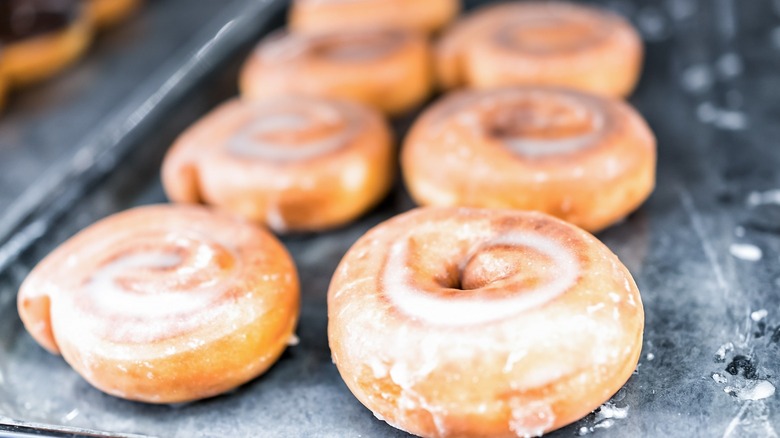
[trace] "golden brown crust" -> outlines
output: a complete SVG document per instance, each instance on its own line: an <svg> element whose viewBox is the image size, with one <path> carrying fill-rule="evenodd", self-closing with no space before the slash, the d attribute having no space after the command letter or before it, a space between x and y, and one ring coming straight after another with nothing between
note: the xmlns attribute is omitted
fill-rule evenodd
<svg viewBox="0 0 780 438"><path fill-rule="evenodd" d="M394 175L394 157L390 129L379 113L369 108L350 102L316 98L288 97L259 102L232 100L217 108L180 136L164 160L162 175L166 193L175 202L205 202L265 223L277 232L294 231L310 231L339 226L355 218L380 201L390 188Z"/></svg>
<svg viewBox="0 0 780 438"><path fill-rule="evenodd" d="M240 87L243 97L256 100L289 95L296 95L337 98L355 101L377 108L386 113L395 115L408 110L422 102L430 93L432 78L431 56L429 44L423 35L411 31L372 29L348 31L342 30L310 34L299 34L279 32L263 40L246 62L240 76Z"/></svg>
<svg viewBox="0 0 780 438"><path fill-rule="evenodd" d="M85 18L82 17L64 29L47 33L11 43L3 47L2 56L0 56L0 74L6 77L10 86L15 87L25 86L48 78L65 68L82 55L91 41L92 35L91 27Z"/></svg>
<svg viewBox="0 0 780 438"><path fill-rule="evenodd" d="M392 28L406 28L427 33L432 33L442 28L454 18L460 9L460 2L456 0L353 0L349 1L339 0L295 0L292 4L289 20L291 28L297 32L316 32L334 30L371 28L377 27Z"/></svg>
<svg viewBox="0 0 780 438"><path fill-rule="evenodd" d="M465 86L483 88L517 85L540 85L563 86L608 96L622 97L630 94L639 77L643 55L642 43L638 34L626 20L609 12L586 6L557 2L517 2L487 6L457 22L440 40L435 50L437 77L440 86L446 89Z"/></svg>
<svg viewBox="0 0 780 438"><path fill-rule="evenodd" d="M640 115L626 103L563 89L539 87L515 87L488 91L463 91L446 96L427 110L415 123L404 143L401 160L405 182L413 198L421 205L460 206L538 210L561 218L591 231L598 231L623 218L639 206L654 188L656 154L654 136Z"/></svg>
<svg viewBox="0 0 780 438"><path fill-rule="evenodd" d="M86 13L90 23L97 29L103 29L114 25L124 20L138 9L142 5L142 0L86 0Z"/></svg>
<svg viewBox="0 0 780 438"><path fill-rule="evenodd" d="M60 353L73 368L95 387L118 397L154 403L183 402L216 395L233 388L259 375L275 362L292 336L299 310L299 286L294 264L284 248L271 234L242 220L201 207L160 205L133 209L107 218L84 230L63 244L35 267L23 284L18 295L19 313L27 329L39 343L53 353Z"/></svg>
<svg viewBox="0 0 780 438"><path fill-rule="evenodd" d="M580 419L611 397L627 380L635 368L642 345L643 313L639 292L628 271L601 242L580 229L541 213L458 208L421 208L398 216L369 231L349 250L337 269L328 292L329 340L334 361L351 392L379 418L400 429L425 437L501 437L536 436Z"/></svg>

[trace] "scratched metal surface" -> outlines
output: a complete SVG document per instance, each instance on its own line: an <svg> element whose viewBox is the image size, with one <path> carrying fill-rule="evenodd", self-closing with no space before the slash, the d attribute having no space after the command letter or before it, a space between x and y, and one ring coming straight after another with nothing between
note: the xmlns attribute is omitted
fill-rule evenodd
<svg viewBox="0 0 780 438"><path fill-rule="evenodd" d="M780 2L723 0L600 1L632 18L646 37L648 54L640 87L631 99L655 130L659 141L658 188L648 202L628 220L598 235L630 268L642 292L646 315L645 345L638 370L610 404L581 421L550 435L557 437L584 434L605 437L648 436L692 437L696 436L777 437L775 425L780 424L780 402L771 389L780 382L780 193L780 152ZM233 93L237 58L170 110L151 134L141 135L114 171L70 195L65 213L40 214L40 237L4 270L0 281L0 432L22 422L69 428L66 433L77 433L83 429L164 436L405 436L376 419L348 392L331 361L326 341L326 288L336 264L348 247L372 225L412 206L400 184L382 205L351 226L327 233L283 238L300 266L304 307L298 333L302 343L289 349L267 374L229 394L201 402L178 406L150 406L116 399L92 389L61 360L39 349L21 327L14 305L16 288L31 266L57 244L96 219L133 205L165 201L157 174L163 152L178 132L220 99ZM411 118L396 123L401 134Z"/></svg>

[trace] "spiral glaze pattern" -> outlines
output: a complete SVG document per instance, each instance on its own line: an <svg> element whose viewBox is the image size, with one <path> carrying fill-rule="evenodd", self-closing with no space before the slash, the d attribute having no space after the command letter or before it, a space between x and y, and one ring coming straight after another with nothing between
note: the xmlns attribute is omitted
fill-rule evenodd
<svg viewBox="0 0 780 438"><path fill-rule="evenodd" d="M261 41L242 69L239 81L242 96L247 99L258 100L291 95L343 99L361 103L392 115L403 113L422 102L430 94L432 83L431 50L425 36L416 32L402 29L387 29L381 28L341 29L310 33L278 32Z"/></svg>
<svg viewBox="0 0 780 438"><path fill-rule="evenodd" d="M218 394L258 375L274 362L293 334L299 305L297 273L291 259L279 242L268 233L246 222L199 207L171 206L153 206L139 208L110 217L86 229L65 243L37 265L20 289L18 300L20 315L28 330L40 344L55 353L60 353L83 377L102 390L121 397L157 403L184 401Z"/></svg>
<svg viewBox="0 0 780 438"><path fill-rule="evenodd" d="M441 86L448 89L458 87L492 88L501 86L528 85L562 86L611 97L622 97L631 93L639 77L643 54L641 39L636 31L626 20L610 12L587 6L561 2L526 2L501 3L483 7L454 25L440 40L435 50L437 77Z"/></svg>
<svg viewBox="0 0 780 438"><path fill-rule="evenodd" d="M431 107L416 121L405 140L401 158L405 181L413 198L420 205L521 209L543 211L592 231L598 231L622 219L644 201L654 187L656 155L654 135L641 116L632 108L623 102L566 89L543 87L511 87L485 91L462 91L449 94Z"/></svg>
<svg viewBox="0 0 780 438"><path fill-rule="evenodd" d="M604 245L585 231L541 213L482 209L429 207L412 210L379 225L358 240L341 261L328 291L329 339L334 361L351 392L380 419L415 435L436 437L487 436L508 437L541 435L587 415L617 391L631 375L637 363L642 344L643 312L639 293L628 271Z"/></svg>
<svg viewBox="0 0 780 438"><path fill-rule="evenodd" d="M285 97L262 102L230 101L215 110L183 134L170 150L163 164L163 181L166 192L173 201L190 203L199 202L216 205L256 221L263 222L278 232L316 230L340 225L353 219L378 202L388 191L393 178L393 151L389 127L378 112L361 105L333 99L294 97Z"/></svg>

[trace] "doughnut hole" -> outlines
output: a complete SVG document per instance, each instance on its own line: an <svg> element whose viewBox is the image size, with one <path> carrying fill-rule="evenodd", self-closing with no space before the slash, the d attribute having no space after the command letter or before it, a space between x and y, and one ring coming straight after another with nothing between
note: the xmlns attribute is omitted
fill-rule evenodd
<svg viewBox="0 0 780 438"><path fill-rule="evenodd" d="M524 247L497 245L477 253L468 260L460 273L460 288L464 290L475 290L499 282L510 282L519 286L524 289L533 289L552 280L552 276L555 272L555 265L552 258L529 247Z"/></svg>
<svg viewBox="0 0 780 438"><path fill-rule="evenodd" d="M554 140L584 136L597 130L599 122L594 112L580 103L571 102L563 99L536 98L518 101L484 113L483 118L488 135L500 141L519 139Z"/></svg>

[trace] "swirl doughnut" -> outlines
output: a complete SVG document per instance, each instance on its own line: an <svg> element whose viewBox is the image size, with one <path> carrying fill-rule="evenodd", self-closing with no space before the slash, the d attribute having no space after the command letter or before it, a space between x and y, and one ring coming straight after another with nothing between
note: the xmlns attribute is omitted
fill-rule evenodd
<svg viewBox="0 0 780 438"><path fill-rule="evenodd" d="M427 207L402 214L370 230L348 252L337 269L328 292L329 340L334 362L350 390L374 415L395 427L424 437L510 437L537 436L578 420L602 404L626 382L637 365L641 348L644 315L639 292L629 272L609 249L591 235L574 226L541 213L500 210Z"/></svg>
<svg viewBox="0 0 780 438"><path fill-rule="evenodd" d="M361 29L367 27L408 28L426 33L435 32L451 21L457 14L460 8L459 0L293 0L289 20L291 28L296 32L307 31L328 31L355 28Z"/></svg>
<svg viewBox="0 0 780 438"><path fill-rule="evenodd" d="M591 231L598 231L620 220L639 206L649 195L654 187L656 154L654 136L640 115L626 103L564 89L536 87L518 87L483 91L463 91L449 95L431 107L416 121L404 143L401 160L406 184L413 198L421 205L458 206L536 210L551 214Z"/></svg>
<svg viewBox="0 0 780 438"><path fill-rule="evenodd" d="M142 0L86 0L85 3L87 16L94 27L101 29L107 28L120 22L126 18L134 12L140 7Z"/></svg>
<svg viewBox="0 0 780 438"><path fill-rule="evenodd" d="M258 102L232 100L219 107L185 132L176 142L165 158L162 173L163 184L170 199L176 202L203 202L215 205L254 220L264 222L277 232L294 231L313 231L342 225L363 213L382 199L391 186L394 174L394 154L389 127L378 112L354 103L319 98L287 97Z"/></svg>
<svg viewBox="0 0 780 438"><path fill-rule="evenodd" d="M243 96L255 100L288 95L300 95L339 98L360 102L393 115L401 113L419 104L429 95L432 81L431 54L429 44L424 36L415 32L398 30L341 30L312 34L300 34L279 32L263 40L246 62L240 76L240 88Z"/></svg>
<svg viewBox="0 0 780 438"><path fill-rule="evenodd" d="M4 49L0 61L0 75L5 76L11 86L22 86L48 78L65 67L81 55L86 49L91 38L91 30L83 12L81 0L0 0L0 45Z"/></svg>
<svg viewBox="0 0 780 438"><path fill-rule="evenodd" d="M299 311L299 286L294 264L283 246L269 233L244 221L197 206L151 206L138 208L111 216L84 230L63 244L40 263L23 283L18 296L19 313L27 329L40 345L53 353L61 353L66 361L93 386L114 396L152 403L184 402L216 395L242 384L261 374L276 361L291 339Z"/></svg>
<svg viewBox="0 0 780 438"><path fill-rule="evenodd" d="M440 40L435 52L437 76L441 86L448 89L463 86L482 88L515 85L546 85L565 86L602 95L620 97L630 94L639 78L643 54L642 42L637 32L626 20L614 14L591 7L566 3L529 1L494 5L483 8L459 22Z"/></svg>

